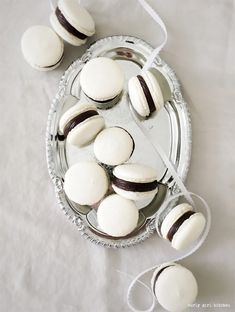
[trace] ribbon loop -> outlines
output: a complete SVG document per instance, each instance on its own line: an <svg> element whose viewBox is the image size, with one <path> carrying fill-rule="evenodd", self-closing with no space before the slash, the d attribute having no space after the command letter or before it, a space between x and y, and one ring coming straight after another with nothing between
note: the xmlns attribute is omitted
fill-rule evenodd
<svg viewBox="0 0 235 312"><path fill-rule="evenodd" d="M137 275L133 280L129 286L127 293L127 303L130 309L134 312L152 312L156 305L157 301L150 287L141 281L140 282L140 278L151 271L155 270L160 264L158 264L153 267L149 268L142 272ZM202 235L201 236L197 243L188 251L187 251L178 257L175 258L170 260L167 260L167 262L177 262L189 256L198 250L201 246L205 240L209 232L211 225L211 212L209 206L205 200L200 196L194 193L190 192L189 192L191 196L194 196L200 200L202 204L203 210L203 212L206 218L206 225ZM144 310L139 310L135 308L131 302L131 294L137 282L138 283L139 283L146 288L151 292L152 300L152 304L148 309ZM167 206L171 201L176 199L182 196L184 196L184 193L180 193L170 197L163 205L161 208L161 211L159 211L159 215Z"/></svg>
<svg viewBox="0 0 235 312"><path fill-rule="evenodd" d="M151 67L156 57L166 44L168 36L166 27L163 21L155 10L144 0L138 0L141 5L144 9L152 18L160 27L162 30L164 35L164 39L162 43L157 47L155 48L146 61L145 66L144 64L143 70L146 70Z"/></svg>

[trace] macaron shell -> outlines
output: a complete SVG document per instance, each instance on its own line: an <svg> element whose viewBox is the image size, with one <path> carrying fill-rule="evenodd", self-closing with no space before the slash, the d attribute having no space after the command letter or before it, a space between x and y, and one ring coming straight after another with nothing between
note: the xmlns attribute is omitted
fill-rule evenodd
<svg viewBox="0 0 235 312"><path fill-rule="evenodd" d="M167 235L170 229L173 225L182 215L188 211L193 211L193 210L192 206L187 203L183 203L174 207L166 216L163 221L161 225L161 233L163 238L167 239Z"/></svg>
<svg viewBox="0 0 235 312"><path fill-rule="evenodd" d="M29 28L25 31L22 37L21 42L21 46L23 55L25 59L30 65L36 69L40 70L45 71L51 70L58 66L63 55L64 47L63 42L52 29L46 26L38 25Z"/></svg>
<svg viewBox="0 0 235 312"><path fill-rule="evenodd" d="M80 79L81 88L86 95L90 98L94 100L100 101L104 101L109 100L114 98L121 93L124 85L124 75L119 64L115 61L109 58L103 57L100 57L92 59L87 63L86 63L81 72Z"/></svg>
<svg viewBox="0 0 235 312"><path fill-rule="evenodd" d="M78 115L84 112L89 110L93 110L97 111L96 106L93 105L89 103L83 103L79 102L75 105L74 105L65 112L60 119L59 124L59 129L62 134L67 123Z"/></svg>
<svg viewBox="0 0 235 312"><path fill-rule="evenodd" d="M112 187L115 192L120 195L130 200L136 201L150 198L156 195L158 191L158 188L154 189L156 190L145 192L138 192L126 191L120 188L119 188L113 184L112 183Z"/></svg>
<svg viewBox="0 0 235 312"><path fill-rule="evenodd" d="M164 105L164 101L163 97L162 92L159 85L157 80L153 74L149 71L147 71L142 74L142 75L149 89L151 94L157 111L159 111Z"/></svg>
<svg viewBox="0 0 235 312"><path fill-rule="evenodd" d="M170 266L174 266L179 265L178 263L170 262L166 262L162 264L158 266L157 266L152 276L151 281L151 287L154 292L155 282L156 276L158 275L159 271L165 268Z"/></svg>
<svg viewBox="0 0 235 312"><path fill-rule="evenodd" d="M93 140L99 132L103 129L105 124L104 119L102 116L98 115L96 116L90 117L90 118L77 125L75 128L70 131L67 137L67 142L73 145L81 147L87 144Z"/></svg>
<svg viewBox="0 0 235 312"><path fill-rule="evenodd" d="M180 265L175 265L167 268L160 274L155 284L154 289L155 294L158 301L160 305L168 311L175 312L180 312L187 308L189 304L192 304L195 300L197 296L198 290L197 282L194 276L191 271Z"/></svg>
<svg viewBox="0 0 235 312"><path fill-rule="evenodd" d="M128 88L130 100L133 107L138 114L143 117L149 116L150 112L149 108L145 95L137 77L135 76L130 79L128 83Z"/></svg>
<svg viewBox="0 0 235 312"><path fill-rule="evenodd" d="M98 202L103 198L106 193L108 189L108 178L103 168L94 162L79 162L69 168L65 175L64 190L69 199L78 204L83 205L92 205ZM99 183L96 182L99 181Z"/></svg>
<svg viewBox="0 0 235 312"><path fill-rule="evenodd" d="M174 236L171 243L173 248L177 249L178 250L184 249L188 247L195 241L199 238L205 228L206 220L202 213L199 212L194 214L182 224Z"/></svg>
<svg viewBox="0 0 235 312"><path fill-rule="evenodd" d="M74 46L79 46L85 44L87 40L87 38L82 40L83 39L80 39L68 32L59 22L54 12L50 16L50 21L51 25L57 34L64 40Z"/></svg>
<svg viewBox="0 0 235 312"><path fill-rule="evenodd" d="M121 197L121 196L114 194L107 197L103 200L98 208L97 215L97 220L100 227L103 231L109 235L116 237L120 237L125 236L132 232L136 228L138 221L139 216L137 207L135 206L134 202Z"/></svg>
<svg viewBox="0 0 235 312"><path fill-rule="evenodd" d="M92 36L95 32L95 25L94 21L92 17L86 9L80 5L79 4L78 0L59 0L58 5L59 8L66 19L69 23L70 24L80 32L88 36Z"/></svg>
<svg viewBox="0 0 235 312"><path fill-rule="evenodd" d="M99 161L103 163L111 166L115 166L125 162L129 159L132 153L134 148L134 144L133 140L131 136L128 132L121 128L117 127L111 127L105 129L99 133L95 140L94 145L94 153L96 157Z"/></svg>
<svg viewBox="0 0 235 312"><path fill-rule="evenodd" d="M157 180L157 175L156 170L148 166L139 164L133 164L125 164L117 166L114 170L113 173L117 178L132 182L144 183L151 182L155 180Z"/></svg>

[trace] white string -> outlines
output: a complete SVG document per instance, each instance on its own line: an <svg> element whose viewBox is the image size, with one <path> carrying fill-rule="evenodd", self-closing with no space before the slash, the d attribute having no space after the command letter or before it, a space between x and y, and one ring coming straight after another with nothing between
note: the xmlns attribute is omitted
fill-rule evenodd
<svg viewBox="0 0 235 312"><path fill-rule="evenodd" d="M147 269L136 276L131 283L128 288L127 295L127 303L130 309L134 312L152 312L156 305L157 300L152 291L151 288L144 283L140 281L140 278L151 271L156 269L160 264L159 264ZM152 302L151 306L148 309L144 310L140 310L135 308L131 302L131 293L136 283L140 283L151 292ZM198 250L201 246L205 240L209 232L211 225L211 212L209 206L205 200L200 196L194 193L190 192L190 194L196 197L202 202L204 210L204 214L206 218L206 225L204 229L203 233L197 244L194 247L184 254L176 258L171 260L166 260L169 262L177 262L189 256ZM160 210L163 211L170 202L171 201L184 195L183 193L179 193L170 197L164 204L164 207Z"/></svg>
<svg viewBox="0 0 235 312"><path fill-rule="evenodd" d="M133 283L138 283L142 286L147 289L150 294L152 298L152 303L150 308L147 309L149 310L135 310L135 312L151 312L152 310L155 306L156 301L154 296L152 296L152 291L150 287L143 282L138 279L135 278L133 281L135 282ZM127 295L128 299L127 300L128 305L132 310L133 306L130 302L131 302L130 296L129 292ZM133 276L125 272L119 271L121 270L116 270L117 272L129 277L133 278ZM145 271L147 272L146 273L150 270L149 269ZM133 282L132 282L130 286L128 287L130 288ZM140 273L143 274L143 273L144 272ZM133 284L132 288L134 286Z"/></svg>
<svg viewBox="0 0 235 312"><path fill-rule="evenodd" d="M133 280L129 286L127 292L127 303L130 309L134 312L152 312L156 305L156 299L150 287L141 281L140 282L140 278L149 272L155 269L157 267L155 266L150 268L149 268L137 275ZM144 285L144 287L147 288L151 296L152 302L151 306L148 308L144 310L140 310L134 307L132 303L131 302L131 293L136 283L141 282L141 285L145 284Z"/></svg>
<svg viewBox="0 0 235 312"><path fill-rule="evenodd" d="M139 120L136 116L134 111L131 105L130 106L131 112L135 122L147 139L152 146L155 151L161 158L163 162L166 166L172 175L176 183L180 189L184 194L185 198L190 202L190 204L194 206L194 203L188 191L187 190L173 165L158 142L155 142L155 144L153 144L148 134L142 126ZM153 63L157 55L161 50L163 48L167 41L167 30L165 24L157 13L145 0L138 0L141 5L154 20L161 28L163 31L164 35L164 39L161 45L159 46L155 49L153 51L148 58L142 70L144 71L145 70L149 68Z"/></svg>
<svg viewBox="0 0 235 312"><path fill-rule="evenodd" d="M155 48L146 61L145 66L144 64L143 70L146 70L151 67L156 57L166 44L168 35L167 34L167 30L165 25L163 21L154 9L144 0L138 0L141 5L146 11L161 28L163 32L164 36L164 39L162 43L156 48Z"/></svg>
<svg viewBox="0 0 235 312"><path fill-rule="evenodd" d="M136 124L140 129L155 151L161 158L163 162L170 172L181 191L184 195L185 198L189 201L192 206L195 206L192 198L190 194L184 185L179 175L171 162L158 142L155 139L155 143L153 145L152 141L144 127L142 125L135 113L131 103L130 104L130 109L134 120Z"/></svg>

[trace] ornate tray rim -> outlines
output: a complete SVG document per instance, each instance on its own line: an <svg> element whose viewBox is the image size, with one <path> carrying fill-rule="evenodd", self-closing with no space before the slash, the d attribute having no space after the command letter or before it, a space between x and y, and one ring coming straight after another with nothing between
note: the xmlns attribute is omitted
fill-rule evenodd
<svg viewBox="0 0 235 312"><path fill-rule="evenodd" d="M67 83L69 77L79 64L86 62L92 54L92 51L96 49L96 45L99 44L104 43L113 39L123 41L134 41L135 45L139 42L150 51L154 50L151 46L141 39L131 36L109 36L95 41L80 58L71 63L71 64L61 77L59 84L59 88L57 93L52 101L49 111L46 132L46 152L47 164L49 175L54 185L57 200L60 207L63 212L72 223L76 225L82 236L95 244L110 248L123 248L133 246L144 241L152 235L156 231L155 226L155 217L152 218L150 222L146 226L146 230L142 233L132 238L127 241L105 240L94 233L85 225L81 217L71 209L69 209L64 205L63 188L60 178L58 178L56 173L52 147L51 144L51 134L50 132L53 115L65 94ZM188 137L187 151L186 153L188 157L182 174L182 180L185 181L189 168L191 158L192 142L192 134L191 119L187 103L184 100L180 88L180 84L175 74L174 70L169 67L158 55L156 59L156 64L164 66L167 73L174 84L175 88L173 95L173 97L177 103L181 104L184 110L185 115L187 115L188 129ZM177 185L174 185L171 190L172 195L179 192ZM171 205L175 203L173 201Z"/></svg>

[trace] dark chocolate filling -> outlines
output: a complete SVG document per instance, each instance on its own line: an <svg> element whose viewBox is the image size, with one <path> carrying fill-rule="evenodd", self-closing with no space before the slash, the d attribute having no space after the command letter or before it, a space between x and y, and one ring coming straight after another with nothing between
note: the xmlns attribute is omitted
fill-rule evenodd
<svg viewBox="0 0 235 312"><path fill-rule="evenodd" d="M86 39L88 36L80 32L69 23L58 7L57 7L55 11L55 13L57 17L59 22L69 33L82 40Z"/></svg>
<svg viewBox="0 0 235 312"><path fill-rule="evenodd" d="M104 104L112 101L119 96L120 95L118 95L113 98L106 100L103 101L95 100L87 95L88 94L85 94L89 99L97 103L104 103Z"/></svg>
<svg viewBox="0 0 235 312"><path fill-rule="evenodd" d="M132 140L133 144L133 148L131 153L130 156L131 157L135 149L135 142L131 134L125 129L119 126L116 126L116 128L118 128L122 129L127 132L130 136Z"/></svg>
<svg viewBox="0 0 235 312"><path fill-rule="evenodd" d="M42 67L44 68L50 68L55 66L61 62L64 56L64 52L61 57L55 64L47 66Z"/></svg>
<svg viewBox="0 0 235 312"><path fill-rule="evenodd" d="M172 266L174 265L169 265L164 267L160 270L159 270L155 277L154 281L153 282L153 286L157 283L156 282L158 279L161 273L167 268ZM155 293L155 291L154 286L153 289L154 295Z"/></svg>
<svg viewBox="0 0 235 312"><path fill-rule="evenodd" d="M98 115L98 112L94 110L88 110L90 111L86 111L78 115L69 121L66 125L64 129L64 137L66 138L69 132L74 128L80 123L93 116Z"/></svg>
<svg viewBox="0 0 235 312"><path fill-rule="evenodd" d="M64 141L65 138L64 135L63 135L59 133L58 132L55 136L55 140L62 141Z"/></svg>
<svg viewBox="0 0 235 312"><path fill-rule="evenodd" d="M145 96L149 107L150 113L149 115L153 113L156 109L152 96L148 87L143 77L139 75L137 75L137 77L143 90Z"/></svg>
<svg viewBox="0 0 235 312"><path fill-rule="evenodd" d="M168 232L167 237L168 240L171 241L172 241L173 238L175 234L178 230L179 228L184 222L186 220L192 215L196 213L193 211L188 211L186 212L173 224Z"/></svg>
<svg viewBox="0 0 235 312"><path fill-rule="evenodd" d="M151 182L145 183L139 183L135 182L127 181L120 179L115 176L113 176L112 181L115 186L126 191L141 192L146 192L154 190L157 188L158 184L157 180Z"/></svg>

